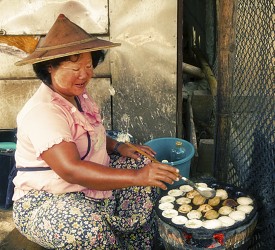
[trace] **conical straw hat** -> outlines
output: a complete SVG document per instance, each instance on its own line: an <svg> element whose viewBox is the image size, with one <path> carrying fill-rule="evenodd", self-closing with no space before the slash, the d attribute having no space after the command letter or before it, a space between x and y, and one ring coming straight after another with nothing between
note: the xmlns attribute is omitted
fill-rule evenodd
<svg viewBox="0 0 275 250"><path fill-rule="evenodd" d="M60 14L48 33L38 44L34 52L22 60L15 63L15 65L19 66L27 64L34 64L40 62L62 57L92 51L102 50L121 45L118 43L113 43L109 41L104 40L93 37L80 27L74 23L69 20L64 14Z"/></svg>

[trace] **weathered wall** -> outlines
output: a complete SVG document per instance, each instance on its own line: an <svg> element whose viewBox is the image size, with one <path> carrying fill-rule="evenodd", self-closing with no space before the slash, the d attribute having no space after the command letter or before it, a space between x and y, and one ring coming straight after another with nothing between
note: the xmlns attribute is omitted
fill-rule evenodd
<svg viewBox="0 0 275 250"><path fill-rule="evenodd" d="M49 0L45 1L33 0L18 1L14 0L1 0L0 5L0 29L4 35L0 35L0 89L0 128L16 128L16 115L26 101L37 88L39 84L35 77L31 66L15 67L14 63L25 56L22 50L12 44L7 45L6 39L16 35L31 35L39 39L49 30L59 13L63 13L90 33L95 33L104 39L110 39L115 42L121 42L122 46L110 50L104 63L97 68L92 83L89 87L89 91L100 105L103 112L104 124L109 128L127 131L135 137L138 141L143 142L153 137L168 136L175 136L176 128L176 101L177 25L177 0L154 1L150 0L141 1L137 0L130 1L122 0L79 0L69 1ZM115 96L111 97L109 89L115 89Z"/></svg>
<svg viewBox="0 0 275 250"><path fill-rule="evenodd" d="M156 1L148 0L141 1L113 0L108 3L110 3L110 20L111 24L110 35L111 39L122 43L122 46L115 51L111 56L111 68L113 84L117 92L113 98L114 102L113 110L114 126L119 128L123 126L127 123L124 118L129 118L129 132L135 136L139 141L145 141L155 137L176 136L176 98L177 86L176 82L177 54L177 0Z"/></svg>
<svg viewBox="0 0 275 250"><path fill-rule="evenodd" d="M18 112L24 104L36 90L40 83L35 77L31 65L16 67L14 63L27 55L24 51L26 46L22 45L22 40L19 44L16 34L25 39L24 35L31 35L37 37L38 41L47 32L54 22L59 13L63 13L68 16L71 20L76 22L90 33L100 34L103 39L109 39L108 7L107 0L99 1L82 0L74 1L56 1L58 0L44 1L32 0L28 1L2 0L0 3L0 11L1 15L0 19L1 29L6 35L0 36L0 62L1 66L0 71L0 128L12 128L16 127L16 117ZM101 107L107 129L111 127L111 116L110 112L111 108L110 95L109 89L111 88L109 57L107 53L106 61L95 70L95 79L92 80L88 89L90 93L94 97Z"/></svg>

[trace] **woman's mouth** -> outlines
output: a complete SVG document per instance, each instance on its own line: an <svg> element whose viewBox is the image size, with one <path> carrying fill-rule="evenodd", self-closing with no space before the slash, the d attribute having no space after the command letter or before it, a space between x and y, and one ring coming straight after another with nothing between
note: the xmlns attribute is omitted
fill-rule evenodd
<svg viewBox="0 0 275 250"><path fill-rule="evenodd" d="M85 83L80 83L82 84L75 84L76 87L81 88L85 87Z"/></svg>

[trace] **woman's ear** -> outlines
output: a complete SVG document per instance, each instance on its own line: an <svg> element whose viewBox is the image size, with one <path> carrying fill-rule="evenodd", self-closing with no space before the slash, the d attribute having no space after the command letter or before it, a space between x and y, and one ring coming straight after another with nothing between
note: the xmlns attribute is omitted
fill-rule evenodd
<svg viewBox="0 0 275 250"><path fill-rule="evenodd" d="M52 66L48 66L48 71L51 75L52 70Z"/></svg>

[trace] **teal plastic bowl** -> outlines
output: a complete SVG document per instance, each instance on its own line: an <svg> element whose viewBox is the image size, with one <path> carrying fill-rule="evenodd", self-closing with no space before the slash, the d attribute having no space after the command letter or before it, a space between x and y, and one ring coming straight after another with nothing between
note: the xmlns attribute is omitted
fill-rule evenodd
<svg viewBox="0 0 275 250"><path fill-rule="evenodd" d="M167 137L163 137L165 138L160 138L152 139L144 144L150 147L157 153L155 157L158 161L162 162L163 160L167 160L168 162L167 164L171 165L179 169L181 175L185 177L189 178L191 161L193 157L195 152L194 147L191 143L185 140L179 138ZM179 161L171 162L171 151L175 146L176 145L176 141L180 141L182 142L185 149L185 157ZM185 183L181 180L179 182L175 182L175 185L181 184Z"/></svg>

